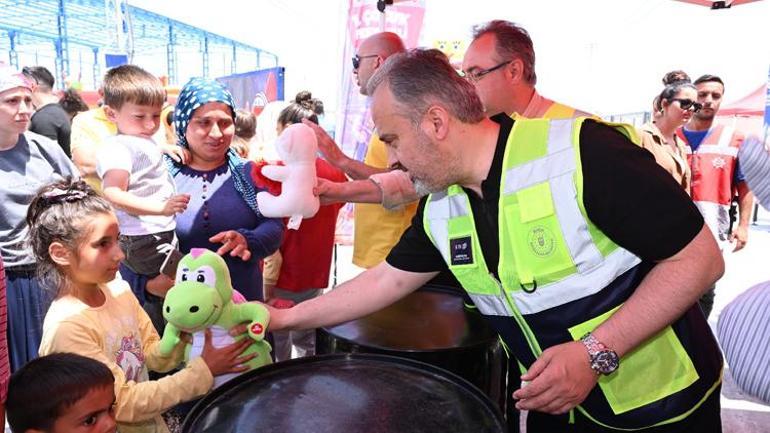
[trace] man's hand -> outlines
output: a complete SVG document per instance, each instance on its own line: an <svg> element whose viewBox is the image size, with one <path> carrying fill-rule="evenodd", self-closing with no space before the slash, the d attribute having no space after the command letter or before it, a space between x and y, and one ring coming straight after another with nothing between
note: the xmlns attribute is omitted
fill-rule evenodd
<svg viewBox="0 0 770 433"><path fill-rule="evenodd" d="M333 204L341 202L339 198L341 191L341 187L340 183L331 181L320 177L317 179L317 183L313 190L313 194L319 197L321 205Z"/></svg>
<svg viewBox="0 0 770 433"><path fill-rule="evenodd" d="M748 229L746 226L738 225L736 229L733 230L729 237L729 242L735 242L735 246L733 252L736 252L744 248L747 242L748 234Z"/></svg>
<svg viewBox="0 0 770 433"><path fill-rule="evenodd" d="M341 170L348 158L341 150L330 136L318 125L304 118L302 122L313 130L316 136L318 143L318 149L324 159Z"/></svg>
<svg viewBox="0 0 770 433"><path fill-rule="evenodd" d="M521 376L522 381L530 382L512 394L517 401L516 408L520 410L533 410L553 414L562 414L572 409L583 401L596 384L599 376L590 366L590 362L587 350L581 341L562 344L546 349L525 374Z"/></svg>

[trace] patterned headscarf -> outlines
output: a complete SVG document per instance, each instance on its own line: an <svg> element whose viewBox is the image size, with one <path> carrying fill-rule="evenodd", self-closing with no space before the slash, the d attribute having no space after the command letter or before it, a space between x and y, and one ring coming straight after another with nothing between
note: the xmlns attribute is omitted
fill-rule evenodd
<svg viewBox="0 0 770 433"><path fill-rule="evenodd" d="M189 147L186 137L186 130L195 111L206 103L215 102L224 103L230 107L232 117L235 122L235 104L231 93L220 83L214 80L202 78L192 78L182 89L177 100L174 116L174 125L177 137L177 144L185 148ZM256 200L256 192L252 184L248 182L244 167L247 161L239 157L233 149L228 149L226 156L228 165L234 182L234 186L251 209L260 215ZM171 159L167 158L172 176L178 174L182 166Z"/></svg>

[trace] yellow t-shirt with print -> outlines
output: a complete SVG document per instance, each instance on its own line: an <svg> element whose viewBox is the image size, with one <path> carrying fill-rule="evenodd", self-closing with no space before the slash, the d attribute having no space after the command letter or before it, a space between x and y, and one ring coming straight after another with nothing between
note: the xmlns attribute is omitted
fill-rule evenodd
<svg viewBox="0 0 770 433"><path fill-rule="evenodd" d="M160 338L153 325L126 282L119 278L100 287L105 296L105 303L98 307L90 307L73 296L63 296L54 301L46 314L39 354L43 356L52 353L69 352L92 358L105 364L113 372L116 399L115 414L120 433L165 433L168 429L161 417L161 413L180 403L202 396L213 387L213 378L208 367L201 358L194 359L182 370L157 381L148 381L148 369L161 372L168 371L178 366L183 359L185 344L179 344L168 357L160 356L158 349Z"/></svg>

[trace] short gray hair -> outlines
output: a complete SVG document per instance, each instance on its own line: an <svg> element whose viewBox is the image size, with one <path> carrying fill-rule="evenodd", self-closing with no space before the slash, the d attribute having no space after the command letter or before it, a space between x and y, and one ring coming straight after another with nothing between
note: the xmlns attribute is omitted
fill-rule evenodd
<svg viewBox="0 0 770 433"><path fill-rule="evenodd" d="M449 62L445 54L435 49L413 49L406 52L392 55L385 62L374 74L367 84L367 94L372 95L378 86L386 81L395 98L404 108L404 115L416 125L431 105L438 103L445 107L453 116L465 123L477 123L485 118L483 106L475 90L474 86L459 75Z"/></svg>
<svg viewBox="0 0 770 433"><path fill-rule="evenodd" d="M529 34L524 28L512 22L503 20L494 20L487 23L473 27L473 39L474 41L486 34L493 34L496 38L496 50L498 55L502 57L500 61L520 59L524 65L523 72L525 80L533 86L537 83L537 78L535 70L535 54L533 44Z"/></svg>

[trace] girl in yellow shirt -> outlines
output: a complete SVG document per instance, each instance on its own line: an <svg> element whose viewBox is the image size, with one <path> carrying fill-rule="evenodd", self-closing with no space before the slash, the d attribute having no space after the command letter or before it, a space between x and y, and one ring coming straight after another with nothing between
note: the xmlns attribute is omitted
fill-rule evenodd
<svg viewBox="0 0 770 433"><path fill-rule="evenodd" d="M109 204L84 182L64 180L44 187L35 197L29 207L27 218L30 229L30 239L43 279L56 289L56 297L45 316L40 356L58 352L72 352L98 360L107 365L115 377L115 416L121 433L168 432L160 414L176 405L201 396L211 389L214 375L245 370L241 365L253 357L240 355L249 344L249 338L221 349L213 348L208 334L201 358L193 360L181 371L153 382L148 380L148 369L165 372L180 364L185 346L181 342L170 356L164 357L158 353L159 337L149 318L125 282L116 277L118 266L124 256L118 245L118 222Z"/></svg>

